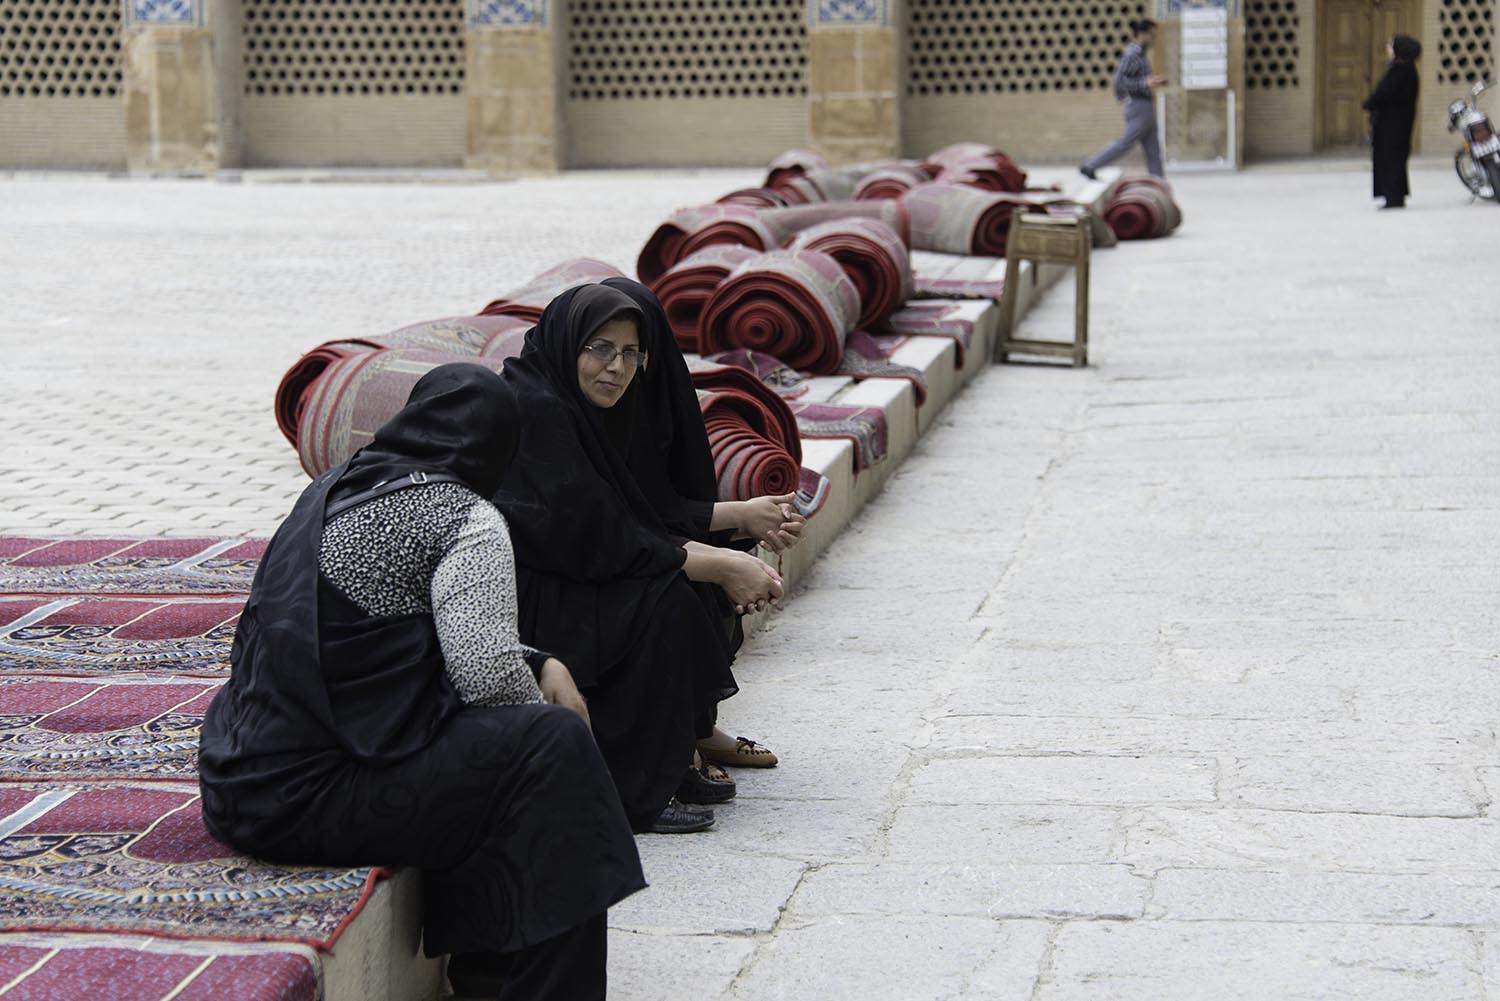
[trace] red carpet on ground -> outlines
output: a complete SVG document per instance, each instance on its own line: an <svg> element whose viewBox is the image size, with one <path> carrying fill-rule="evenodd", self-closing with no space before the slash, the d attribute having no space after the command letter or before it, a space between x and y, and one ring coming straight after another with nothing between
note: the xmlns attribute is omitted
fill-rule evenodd
<svg viewBox="0 0 1500 1001"><path fill-rule="evenodd" d="M37 933L0 934L0 986L6 986L5 1001L166 1001L316 1001L320 995L316 960L309 954L266 945L201 944L130 936L89 936Z"/></svg>
<svg viewBox="0 0 1500 1001"><path fill-rule="evenodd" d="M168 681L150 678L122 681L0 676L0 702L6 709L0 716L0 783L59 777L74 780L114 779L195 781L196 756L201 719L220 683L204 679Z"/></svg>
<svg viewBox="0 0 1500 1001"><path fill-rule="evenodd" d="M372 868L281 866L246 859L212 837L203 825L197 783L55 781L0 783L0 817L10 819L0 846L0 932L23 931L141 932L181 938L295 942L326 949L363 906L383 870Z"/></svg>
<svg viewBox="0 0 1500 1001"><path fill-rule="evenodd" d="M266 543L262 540L198 538L162 539L93 539L71 540L0 537L0 595L39 594L120 594L151 595L247 592Z"/></svg>
<svg viewBox="0 0 1500 1001"><path fill-rule="evenodd" d="M0 677L51 675L107 678L144 673L222 677L227 673L230 642L245 599L243 594L218 596L166 596L143 598L104 596L0 596Z"/></svg>

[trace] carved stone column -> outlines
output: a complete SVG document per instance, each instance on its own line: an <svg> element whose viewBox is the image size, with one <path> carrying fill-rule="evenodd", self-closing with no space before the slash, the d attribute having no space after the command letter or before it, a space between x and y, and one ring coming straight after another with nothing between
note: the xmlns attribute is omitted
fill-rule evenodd
<svg viewBox="0 0 1500 1001"><path fill-rule="evenodd" d="M522 173L552 173L564 166L559 75L563 68L560 31L553 26L562 23L561 0L468 0L465 86L468 128L465 166L499 174Z"/></svg>
<svg viewBox="0 0 1500 1001"><path fill-rule="evenodd" d="M127 167L133 172L189 174L204 174L238 163L240 148L238 108L243 76L239 0L126 0L122 42Z"/></svg>
<svg viewBox="0 0 1500 1001"><path fill-rule="evenodd" d="M899 156L902 148L902 79L905 13L901 0L810 0L808 45L809 129L811 145L835 164Z"/></svg>

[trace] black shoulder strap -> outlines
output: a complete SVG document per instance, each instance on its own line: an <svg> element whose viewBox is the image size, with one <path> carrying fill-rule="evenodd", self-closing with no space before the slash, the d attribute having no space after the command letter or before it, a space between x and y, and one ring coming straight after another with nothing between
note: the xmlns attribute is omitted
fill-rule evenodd
<svg viewBox="0 0 1500 1001"><path fill-rule="evenodd" d="M325 524L339 515L353 508L390 493L416 486L438 483L465 483L460 477L445 473L414 471L404 476L379 483L369 489L327 505L325 509Z"/></svg>

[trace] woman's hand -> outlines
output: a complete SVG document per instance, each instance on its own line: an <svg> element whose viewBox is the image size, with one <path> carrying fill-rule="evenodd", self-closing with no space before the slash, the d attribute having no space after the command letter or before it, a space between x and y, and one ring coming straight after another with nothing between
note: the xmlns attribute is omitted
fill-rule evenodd
<svg viewBox="0 0 1500 1001"><path fill-rule="evenodd" d="M797 544L807 519L795 510L795 493L777 496L764 496L741 502L738 509L737 528L743 537L753 539L774 552L782 552Z"/></svg>
<svg viewBox="0 0 1500 1001"><path fill-rule="evenodd" d="M732 550L720 550L720 565L717 582L725 591L737 612L743 614L764 609L767 604L776 604L784 593L784 583L775 570L753 555Z"/></svg>
<svg viewBox="0 0 1500 1001"><path fill-rule="evenodd" d="M591 722L585 701L566 666L555 658L547 658L538 678L539 685L544 701L548 704L559 705L577 712L587 722Z"/></svg>

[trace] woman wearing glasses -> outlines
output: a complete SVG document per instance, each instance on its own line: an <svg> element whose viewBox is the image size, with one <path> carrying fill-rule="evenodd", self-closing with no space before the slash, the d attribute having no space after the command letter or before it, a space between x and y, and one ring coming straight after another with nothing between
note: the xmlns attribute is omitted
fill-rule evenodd
<svg viewBox="0 0 1500 1001"><path fill-rule="evenodd" d="M522 639L566 662L586 699L594 733L633 828L668 833L702 830L712 824L712 813L683 806L674 797L692 767L695 739L711 732L717 703L738 691L722 626L710 613L689 581L716 584L737 608L758 607L781 596L782 583L775 571L751 554L674 537L629 464L642 398L638 376L649 360L651 331L637 302L616 288L587 284L558 296L527 335L522 354L506 363L504 377L514 390L527 420L518 451L493 498L510 525L516 555Z"/></svg>

